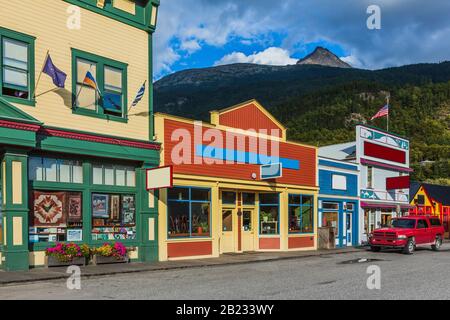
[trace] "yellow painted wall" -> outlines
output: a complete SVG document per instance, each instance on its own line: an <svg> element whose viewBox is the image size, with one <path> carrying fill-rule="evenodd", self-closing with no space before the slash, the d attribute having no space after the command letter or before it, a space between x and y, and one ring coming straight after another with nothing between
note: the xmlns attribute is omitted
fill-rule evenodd
<svg viewBox="0 0 450 320"><path fill-rule="evenodd" d="M71 68L71 48L77 49L122 62L128 64L128 104L130 105L144 81L148 79L148 36L146 32L132 27L109 18L81 8L81 30L71 30L67 28L67 21L70 15L67 11L70 5L62 0L46 0L20 1L0 0L0 26L36 37L35 70L36 82L48 49L55 65L67 74L66 88L38 96L36 107L21 105L16 105L21 109L44 123L45 125L144 140L149 140L148 90L140 104L129 112L129 124L73 114L71 108L72 73ZM50 77L43 75L37 90L37 95L55 88Z"/></svg>

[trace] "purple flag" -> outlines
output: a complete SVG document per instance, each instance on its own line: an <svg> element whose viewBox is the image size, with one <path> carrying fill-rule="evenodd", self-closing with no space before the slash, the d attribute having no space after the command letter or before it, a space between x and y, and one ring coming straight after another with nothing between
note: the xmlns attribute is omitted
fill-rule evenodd
<svg viewBox="0 0 450 320"><path fill-rule="evenodd" d="M43 70L43 74L44 73L48 75L53 79L53 83L58 87L60 88L64 88L67 75L56 67L53 63L51 58L48 54L47 59Z"/></svg>

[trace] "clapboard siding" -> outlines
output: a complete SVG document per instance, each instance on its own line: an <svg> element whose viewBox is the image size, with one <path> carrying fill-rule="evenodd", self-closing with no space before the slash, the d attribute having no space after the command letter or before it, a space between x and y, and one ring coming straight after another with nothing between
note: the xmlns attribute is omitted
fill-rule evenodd
<svg viewBox="0 0 450 320"><path fill-rule="evenodd" d="M61 0L29 1L18 1L0 0L0 26L36 37L35 72L37 80L48 49L55 65L67 74L66 89L38 96L36 106L16 105L21 109L44 123L45 125L144 140L149 140L148 91L140 104L129 112L129 123L123 123L73 114L71 108L72 73L71 68L71 47L128 64L128 101L130 105L143 81L148 80L148 36L146 32L127 25L87 10L81 9L81 30L71 30L67 28L67 22L69 15L67 11L69 4ZM55 88L52 81L48 76L43 75L37 91L37 95Z"/></svg>
<svg viewBox="0 0 450 320"><path fill-rule="evenodd" d="M357 186L358 180L358 175L353 174L349 174L337 171L319 170L319 177L320 195L332 195L341 196L358 197L358 190ZM336 190L332 188L332 179L333 175L338 175L347 177L347 190Z"/></svg>

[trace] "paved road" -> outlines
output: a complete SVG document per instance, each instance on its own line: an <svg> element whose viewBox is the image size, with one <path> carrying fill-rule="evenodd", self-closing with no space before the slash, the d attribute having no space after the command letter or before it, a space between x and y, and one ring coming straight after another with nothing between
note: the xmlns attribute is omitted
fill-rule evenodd
<svg viewBox="0 0 450 320"><path fill-rule="evenodd" d="M434 299L450 299L450 245L446 244L443 251L437 253L427 249L419 250L414 256L406 256L395 252L381 253L362 252L330 256L247 264L221 267L214 267L131 274L82 280L82 290L68 290L64 281L48 282L5 287L0 287L0 299L182 299L236 299L240 300L261 299ZM368 290L366 285L368 276L367 269L371 264L381 267L381 290ZM368 263L345 263L351 260L360 258L377 259L381 260Z"/></svg>

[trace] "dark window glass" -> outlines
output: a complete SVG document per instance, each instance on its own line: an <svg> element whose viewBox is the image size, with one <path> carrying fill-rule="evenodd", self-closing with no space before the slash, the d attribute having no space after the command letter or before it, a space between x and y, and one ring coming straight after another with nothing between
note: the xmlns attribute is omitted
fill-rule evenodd
<svg viewBox="0 0 450 320"><path fill-rule="evenodd" d="M243 211L243 225L244 231L252 231L252 211Z"/></svg>
<svg viewBox="0 0 450 320"><path fill-rule="evenodd" d="M179 200L177 201L185 200L189 200L189 189L187 188L173 188L168 190L168 199L171 200Z"/></svg>
<svg viewBox="0 0 450 320"><path fill-rule="evenodd" d="M299 195L289 195L289 204L298 205L300 205L300 200L301 196Z"/></svg>
<svg viewBox="0 0 450 320"><path fill-rule="evenodd" d="M265 204L273 204L278 205L279 201L279 194L277 193L261 193L259 197L260 203L260 204L264 205Z"/></svg>
<svg viewBox="0 0 450 320"><path fill-rule="evenodd" d="M210 199L210 190L206 189L198 189L194 188L192 189L191 190L191 196L193 201L209 201Z"/></svg>
<svg viewBox="0 0 450 320"><path fill-rule="evenodd" d="M209 221L210 213L210 203L191 203L192 227L192 236L210 236L210 225Z"/></svg>
<svg viewBox="0 0 450 320"><path fill-rule="evenodd" d="M232 210L224 210L222 213L222 227L224 232L231 231L233 230L232 214Z"/></svg>
<svg viewBox="0 0 450 320"><path fill-rule="evenodd" d="M278 229L279 217L279 206L277 205L261 205L260 210L260 220L261 228L260 233L263 234L277 234L279 233Z"/></svg>
<svg viewBox="0 0 450 320"><path fill-rule="evenodd" d="M289 233L313 233L314 217L314 197L306 195L290 195L289 209L288 213L289 217Z"/></svg>
<svg viewBox="0 0 450 320"><path fill-rule="evenodd" d="M222 192L222 203L225 204L230 204L234 205L236 202L236 193L234 192Z"/></svg>
<svg viewBox="0 0 450 320"><path fill-rule="evenodd" d="M428 223L424 220L419 220L417 224L417 228L419 229L423 229L428 228Z"/></svg>
<svg viewBox="0 0 450 320"><path fill-rule="evenodd" d="M169 237L173 238L174 237L190 237L189 229L190 211L190 207L189 202L168 202L168 229Z"/></svg>
<svg viewBox="0 0 450 320"><path fill-rule="evenodd" d="M242 195L243 201L243 205L255 205L255 194L253 193L243 193Z"/></svg>
<svg viewBox="0 0 450 320"><path fill-rule="evenodd" d="M417 202L419 205L424 205L425 203L425 199L424 195L418 195Z"/></svg>
<svg viewBox="0 0 450 320"><path fill-rule="evenodd" d="M430 219L430 222L432 226L441 226L441 224L440 219L432 218L434 219Z"/></svg>

